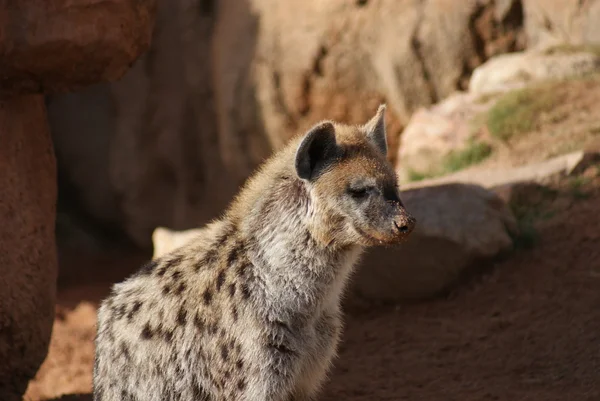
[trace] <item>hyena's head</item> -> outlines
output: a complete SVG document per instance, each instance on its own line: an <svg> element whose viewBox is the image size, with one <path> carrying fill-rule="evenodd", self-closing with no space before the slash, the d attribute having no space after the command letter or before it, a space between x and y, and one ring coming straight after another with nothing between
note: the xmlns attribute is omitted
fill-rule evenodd
<svg viewBox="0 0 600 401"><path fill-rule="evenodd" d="M349 126L327 121L321 122L307 132L297 148L295 156L295 168L297 175L304 181L309 192L312 204L312 228L323 241L346 245L356 244L366 246L399 243L409 235L415 226L416 221L406 210L400 198L397 179L394 169L386 159L387 149L386 132L384 119L385 105L381 105L373 119L361 126Z"/></svg>

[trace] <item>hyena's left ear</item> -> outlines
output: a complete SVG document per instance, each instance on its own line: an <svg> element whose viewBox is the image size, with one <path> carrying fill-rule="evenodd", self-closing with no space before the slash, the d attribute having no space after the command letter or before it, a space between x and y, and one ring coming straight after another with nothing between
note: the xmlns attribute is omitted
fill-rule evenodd
<svg viewBox="0 0 600 401"><path fill-rule="evenodd" d="M375 147L379 150L385 155L387 155L387 143L385 121L385 114L386 106L385 104L381 104L378 109L375 116L368 122L363 126L363 130L364 130L368 138Z"/></svg>

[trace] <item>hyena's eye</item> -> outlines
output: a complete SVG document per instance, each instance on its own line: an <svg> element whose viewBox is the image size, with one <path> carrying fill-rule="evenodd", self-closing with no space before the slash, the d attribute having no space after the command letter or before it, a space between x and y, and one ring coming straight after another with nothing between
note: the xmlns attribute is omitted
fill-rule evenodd
<svg viewBox="0 0 600 401"><path fill-rule="evenodd" d="M362 199L368 196L370 192L371 188L369 187L348 187L348 192L353 198L358 199Z"/></svg>

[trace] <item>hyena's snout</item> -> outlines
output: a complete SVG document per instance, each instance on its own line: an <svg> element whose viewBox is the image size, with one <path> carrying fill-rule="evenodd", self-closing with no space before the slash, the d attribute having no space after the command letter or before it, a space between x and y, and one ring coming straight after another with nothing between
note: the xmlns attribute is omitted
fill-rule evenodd
<svg viewBox="0 0 600 401"><path fill-rule="evenodd" d="M400 207L394 219L393 223L396 230L398 236L405 237L409 235L414 229L416 225L416 220L404 207Z"/></svg>

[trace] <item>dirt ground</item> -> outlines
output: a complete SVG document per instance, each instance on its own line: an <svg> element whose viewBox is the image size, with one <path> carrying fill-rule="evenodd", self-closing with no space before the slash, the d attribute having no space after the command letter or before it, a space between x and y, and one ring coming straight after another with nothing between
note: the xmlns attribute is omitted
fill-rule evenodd
<svg viewBox="0 0 600 401"><path fill-rule="evenodd" d="M537 243L532 249L516 251L509 259L497 263L485 273L464 284L446 298L413 305L366 305L349 310L343 344L331 378L321 399L325 401L408 400L536 400L600 400L600 218L600 184L597 178L584 183L590 190L580 188L568 202L561 202L562 210L537 223ZM63 259L56 321L49 356L29 388L26 400L35 401L49 399L65 394L89 393L91 388L95 310L98 300L105 296L111 282L119 280L150 255L117 256L96 262L98 269L88 268L95 274L77 278L73 266L80 265L82 257ZM67 400L92 400L88 395Z"/></svg>

